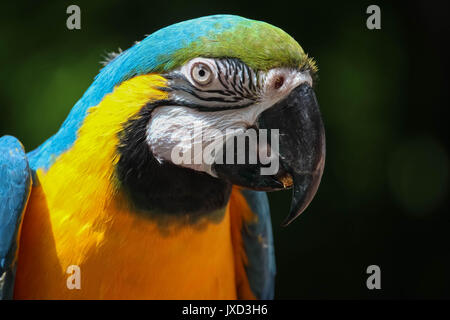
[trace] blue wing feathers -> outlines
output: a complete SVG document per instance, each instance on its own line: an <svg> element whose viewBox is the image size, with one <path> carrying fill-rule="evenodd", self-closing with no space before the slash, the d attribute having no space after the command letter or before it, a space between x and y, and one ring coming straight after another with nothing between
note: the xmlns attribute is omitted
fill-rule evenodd
<svg viewBox="0 0 450 320"><path fill-rule="evenodd" d="M274 281L276 270L270 210L267 196L265 192L260 192L248 190L241 190L248 203L250 208L258 217L256 223L249 223L243 228L242 235L244 242L245 249L249 262L246 268L247 274L251 288L256 297L260 299L273 299L274 295Z"/></svg>
<svg viewBox="0 0 450 320"><path fill-rule="evenodd" d="M18 243L18 235L23 215L31 189L31 176L26 155L22 145L16 138L9 136L4 136L0 138L0 299L11 299L13 294L15 272L16 266Z"/></svg>

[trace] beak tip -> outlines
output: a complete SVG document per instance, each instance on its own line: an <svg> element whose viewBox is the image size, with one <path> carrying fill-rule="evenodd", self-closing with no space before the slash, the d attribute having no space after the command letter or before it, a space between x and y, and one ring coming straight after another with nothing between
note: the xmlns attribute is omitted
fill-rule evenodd
<svg viewBox="0 0 450 320"><path fill-rule="evenodd" d="M290 219L286 218L281 224L281 227L288 227L295 218L294 219Z"/></svg>
<svg viewBox="0 0 450 320"><path fill-rule="evenodd" d="M294 176L294 185L292 198L291 203L290 213L282 223L281 226L286 227L290 224L299 216L304 212L311 202L315 195L319 186L323 172L324 164L323 158L322 158L317 169L314 173L310 175L298 176Z"/></svg>
<svg viewBox="0 0 450 320"><path fill-rule="evenodd" d="M293 208L291 208L291 210L289 214L284 220L281 225L282 227L286 227L292 223L297 217L301 215L306 208L307 207L303 208L302 208L299 210L298 211Z"/></svg>

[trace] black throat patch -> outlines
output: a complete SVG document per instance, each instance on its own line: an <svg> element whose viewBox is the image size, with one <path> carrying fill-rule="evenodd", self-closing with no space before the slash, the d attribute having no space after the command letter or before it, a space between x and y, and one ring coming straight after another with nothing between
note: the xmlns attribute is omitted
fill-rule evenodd
<svg viewBox="0 0 450 320"><path fill-rule="evenodd" d="M215 220L221 220L231 192L231 183L213 177L205 173L177 166L168 161L160 163L153 155L146 141L146 130L151 117L152 110L162 104L148 104L139 112L138 116L130 119L124 124L124 129L119 135L118 153L120 158L116 167L116 175L120 189L126 196L135 211L151 218L178 217L185 221L196 222L199 218L210 217Z"/></svg>

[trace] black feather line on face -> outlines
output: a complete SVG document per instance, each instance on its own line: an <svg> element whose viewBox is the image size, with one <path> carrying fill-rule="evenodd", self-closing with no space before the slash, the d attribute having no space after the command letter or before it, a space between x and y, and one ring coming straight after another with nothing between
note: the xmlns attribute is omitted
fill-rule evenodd
<svg viewBox="0 0 450 320"><path fill-rule="evenodd" d="M176 98L177 93L182 92L186 93L205 103L204 107L213 109L217 106L207 105L208 102L217 102L225 104L233 104L243 100L256 101L256 94L249 91L243 86L243 82L238 82L234 84L230 81L229 84L232 88L228 90L228 86L224 85L224 80L221 79L221 75L219 73L218 79L224 89L223 90L215 89L201 89L191 84L183 75L177 74L172 75L162 75L169 80L179 80L179 81L171 84L166 88L162 88L163 91L171 92L173 94L173 98ZM205 97L200 95L203 94L217 94L218 96ZM227 108L232 109L237 106L231 106L229 107L220 107L222 111ZM249 103L245 105L248 106L253 103Z"/></svg>
<svg viewBox="0 0 450 320"><path fill-rule="evenodd" d="M220 102L225 104L228 103L235 103L240 101L244 99L243 97L239 96L233 96L227 93L223 94L224 95L228 97L229 98L215 97L204 97L200 96L197 92L203 92L198 90L190 88L186 86L172 86L172 90L176 90L183 91L202 101L209 102ZM202 91L204 92L213 93L211 92L217 93L221 93L224 91L217 90L213 90L215 91L209 90L211 91ZM213 108L215 107L210 107Z"/></svg>
<svg viewBox="0 0 450 320"><path fill-rule="evenodd" d="M170 89L165 90L172 92L173 96L175 100L177 93L182 92L189 94L198 99L206 102L203 106L208 107L208 102L236 103L244 99L254 101L256 101L259 95L258 91L259 87L257 82L258 74L240 60L235 58L213 59L217 72L217 79L223 89L208 89L208 87L200 87L191 83L183 73L177 71L163 75L169 82ZM219 96L212 96L206 97L202 94L216 94ZM214 104L209 107L215 108Z"/></svg>
<svg viewBox="0 0 450 320"><path fill-rule="evenodd" d="M223 78L223 74L220 72L219 71L218 78L218 79L221 84L225 89L229 91L229 88L227 84L226 83ZM218 71L222 70L219 65L217 61L218 60L213 61L215 62L216 67Z"/></svg>
<svg viewBox="0 0 450 320"><path fill-rule="evenodd" d="M119 160L115 171L120 190L125 194L133 211L156 220L167 219L168 216L182 218L183 222L194 223L199 219L205 217L215 220L222 219L225 207L228 201L231 190L231 185L224 181L213 177L205 173L182 167L177 166L167 161L161 163L154 157L146 140L148 124L151 118L152 111L161 104L149 104L142 109L137 116L130 119L124 124L123 130L119 135L119 143L118 148Z"/></svg>
<svg viewBox="0 0 450 320"><path fill-rule="evenodd" d="M177 101L169 99L168 100L164 100L158 101L157 107L158 106L174 106L185 107L196 110L202 112L215 112L231 110L236 110L248 107L254 103L251 103L251 102L247 104L235 106L214 107L208 106L203 106L187 102L188 101Z"/></svg>

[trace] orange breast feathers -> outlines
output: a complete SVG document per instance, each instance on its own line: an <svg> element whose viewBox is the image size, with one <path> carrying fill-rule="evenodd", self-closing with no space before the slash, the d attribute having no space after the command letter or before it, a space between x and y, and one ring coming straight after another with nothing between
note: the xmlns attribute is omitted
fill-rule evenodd
<svg viewBox="0 0 450 320"><path fill-rule="evenodd" d="M124 119L134 116L148 101L166 98L168 94L156 88L165 86L165 80L157 75L144 75L126 81L105 97L99 105L90 109L72 147L56 159L48 171L38 170L22 226L15 289L15 298L24 299L218 299L253 298L245 272L246 259L240 234L242 224L252 214L239 190L233 189L228 206L218 213L223 218L212 221L205 219L194 225L155 222L131 211L114 184L114 166L118 160L115 150L118 142L117 133ZM79 288L68 286L71 276L67 271L70 266L79 266Z"/></svg>

